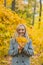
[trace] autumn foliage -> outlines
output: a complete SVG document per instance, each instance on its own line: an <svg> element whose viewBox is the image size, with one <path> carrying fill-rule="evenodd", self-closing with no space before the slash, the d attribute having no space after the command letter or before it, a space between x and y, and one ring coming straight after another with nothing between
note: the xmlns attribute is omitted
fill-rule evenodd
<svg viewBox="0 0 43 65"><path fill-rule="evenodd" d="M17 37L16 40L21 47L24 47L28 41L25 37Z"/></svg>
<svg viewBox="0 0 43 65"><path fill-rule="evenodd" d="M27 25L27 22L19 17L15 12L10 10L10 9L5 8L4 6L0 6L0 65L8 65L9 63L9 59L8 61L9 56L6 60L6 57L4 57L8 55L8 51L10 43L10 39L14 33L18 24L23 23L21 24L26 24ZM29 36L32 40L34 51L34 55L31 60L31 62L32 60L31 65L37 65L35 64L39 65L43 65L43 18L42 16L41 25L40 29L38 29L38 22L35 22L34 26L29 26L31 27L27 26L28 29L27 28L28 34ZM17 38L18 42L21 42L22 42L21 39L22 41L22 38L18 39ZM24 42L28 42L27 41L24 37L23 39L23 43ZM36 21L37 21L37 20L36 19ZM24 41L24 40L25 40L26 41Z"/></svg>

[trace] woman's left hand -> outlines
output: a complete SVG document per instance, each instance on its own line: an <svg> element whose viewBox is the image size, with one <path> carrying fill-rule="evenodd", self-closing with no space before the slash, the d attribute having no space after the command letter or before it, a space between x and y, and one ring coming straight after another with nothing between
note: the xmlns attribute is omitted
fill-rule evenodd
<svg viewBox="0 0 43 65"><path fill-rule="evenodd" d="M20 45L21 49L23 49L25 45L26 44L22 43Z"/></svg>

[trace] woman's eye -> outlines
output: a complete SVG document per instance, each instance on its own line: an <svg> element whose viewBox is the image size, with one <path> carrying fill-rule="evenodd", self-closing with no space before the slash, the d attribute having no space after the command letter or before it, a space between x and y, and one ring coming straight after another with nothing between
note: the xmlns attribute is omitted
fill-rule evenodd
<svg viewBox="0 0 43 65"><path fill-rule="evenodd" d="M21 30L24 31L24 29Z"/></svg>
<svg viewBox="0 0 43 65"><path fill-rule="evenodd" d="M17 30L20 31L20 30L21 29Z"/></svg>
<svg viewBox="0 0 43 65"><path fill-rule="evenodd" d="M18 31L24 31L24 29L18 29Z"/></svg>

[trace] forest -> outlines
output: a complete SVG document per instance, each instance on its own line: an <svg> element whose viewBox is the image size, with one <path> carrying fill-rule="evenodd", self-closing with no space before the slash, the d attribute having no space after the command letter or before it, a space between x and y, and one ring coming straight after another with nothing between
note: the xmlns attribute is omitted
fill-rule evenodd
<svg viewBox="0 0 43 65"><path fill-rule="evenodd" d="M0 0L0 65L11 65L11 61L12 59L9 55L8 57L8 52L10 44L10 37L11 39L14 35L17 25L21 23L26 25L27 31L29 36L32 40L32 42L34 50L34 56L31 57L31 65L43 65L43 0Z"/></svg>

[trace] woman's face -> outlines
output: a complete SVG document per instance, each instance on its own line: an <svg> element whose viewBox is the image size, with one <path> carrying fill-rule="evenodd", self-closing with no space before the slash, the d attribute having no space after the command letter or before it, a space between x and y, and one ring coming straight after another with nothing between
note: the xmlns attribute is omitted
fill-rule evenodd
<svg viewBox="0 0 43 65"><path fill-rule="evenodd" d="M19 25L18 31L17 31L19 36L23 36L25 33L25 28L22 24L20 27Z"/></svg>

